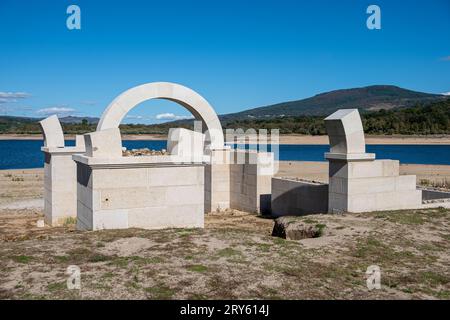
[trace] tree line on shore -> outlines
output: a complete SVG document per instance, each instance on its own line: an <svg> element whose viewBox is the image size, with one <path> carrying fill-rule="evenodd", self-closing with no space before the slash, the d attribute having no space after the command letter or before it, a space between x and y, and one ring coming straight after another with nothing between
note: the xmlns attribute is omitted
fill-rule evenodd
<svg viewBox="0 0 450 320"><path fill-rule="evenodd" d="M450 99L426 105L418 105L413 107L374 111L365 111L361 113L365 133L377 135L391 135L395 134L412 135L450 134ZM249 128L257 129L279 129L281 134L325 135L324 116L299 116L297 117L280 117L264 119L249 119L222 121L223 129L230 128L236 129L240 128L245 130ZM123 134L166 134L171 127L193 128L193 121L180 121L176 123L167 123L147 125L143 124L121 124L120 129ZM22 118L0 117L0 134L30 134L41 133L38 122L32 119L25 120ZM63 123L62 126L65 133L70 134L80 134L95 131L96 125L84 120L80 123Z"/></svg>

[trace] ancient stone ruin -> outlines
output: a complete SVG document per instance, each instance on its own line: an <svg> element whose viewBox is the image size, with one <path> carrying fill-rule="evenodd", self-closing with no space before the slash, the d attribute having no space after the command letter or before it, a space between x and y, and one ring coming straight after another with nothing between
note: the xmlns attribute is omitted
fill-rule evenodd
<svg viewBox="0 0 450 320"><path fill-rule="evenodd" d="M77 228L81 230L89 230L127 228L137 227L151 229L174 227L203 227L204 213L232 208L258 213L267 209L270 205L270 191L272 172L258 169L263 166L271 167L274 161L273 154L258 152L251 150L233 150L224 144L224 136L220 122L214 110L204 98L190 89L174 83L159 82L142 85L131 89L118 96L107 108L101 118L96 131L84 135L85 150L77 149L67 156L65 167L57 163L53 166L60 170L71 170L65 181L71 186L70 192L72 196L67 202L67 210L63 212L52 211L53 216L74 216L76 211ZM204 133L178 128L170 129L167 148L169 155L159 155L123 156L122 143L119 126L122 120L130 110L143 101L156 98L174 101L186 108L199 120L204 124ZM62 195L52 195L46 192L46 200L49 204L61 202ZM59 182L51 181L48 186L49 190L59 189ZM45 120L54 124L60 126L56 116ZM50 172L45 170L46 179L51 177ZM57 220L47 220L53 225L57 225ZM236 158L245 159L236 163ZM44 146L43 151L48 152Z"/></svg>
<svg viewBox="0 0 450 320"><path fill-rule="evenodd" d="M330 151L324 155L329 162L329 183L273 177L275 160L273 153L242 149L233 149L225 144L223 131L217 115L209 103L197 93L181 85L164 82L154 82L135 87L119 95L105 110L95 131L76 138L76 147L65 146L63 132L57 116L53 116L41 121L45 141L42 150L45 155L45 221L51 225L60 225L68 218L76 218L78 230L89 230L131 228L157 229L162 228L187 228L204 227L204 213L234 209L257 213L270 213L275 216L321 213L360 212L422 208L422 191L416 188L416 176L399 176L399 160L375 160L375 154L366 153L363 126L357 109L339 110L325 119L326 127L330 142ZM132 152L123 150L119 125L129 111L142 102L152 99L165 99L176 102L189 110L200 123L200 129L195 131L179 128L170 129L168 137L167 150L163 152Z"/></svg>
<svg viewBox="0 0 450 320"><path fill-rule="evenodd" d="M375 160L375 154L367 153L363 128L360 116L357 108L337 111L325 119L325 123L330 142L330 152L325 154L325 158L329 160L329 188L328 211L332 213L347 212L361 212L420 208L422 204L422 191L416 189L416 175L399 175L399 160Z"/></svg>
<svg viewBox="0 0 450 320"><path fill-rule="evenodd" d="M367 153L363 128L358 109L343 109L337 111L325 119L325 123L330 142L330 151L324 154L329 163L329 184L295 179L272 178L272 204L271 208L273 216L300 215L315 213L367 212L389 210L414 209L422 208L426 205L422 203L422 191L416 187L416 176L410 175L399 175L399 160L375 160L375 154Z"/></svg>

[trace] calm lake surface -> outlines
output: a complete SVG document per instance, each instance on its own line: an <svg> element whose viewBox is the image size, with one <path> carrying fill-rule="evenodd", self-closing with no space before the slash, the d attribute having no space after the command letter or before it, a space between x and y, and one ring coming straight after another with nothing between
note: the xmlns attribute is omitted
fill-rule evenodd
<svg viewBox="0 0 450 320"><path fill-rule="evenodd" d="M405 164L433 164L450 165L450 145L367 145L367 152L376 153L376 159L396 159ZM0 169L13 169L38 168L43 167L43 156L40 149L43 144L43 140L0 140ZM324 153L330 150L328 145L291 145L285 144L279 146L279 159L285 161L324 161ZM124 140L123 144L127 149L150 148L148 149L160 150L166 148L166 140ZM70 146L75 144L73 140L68 140L65 144Z"/></svg>

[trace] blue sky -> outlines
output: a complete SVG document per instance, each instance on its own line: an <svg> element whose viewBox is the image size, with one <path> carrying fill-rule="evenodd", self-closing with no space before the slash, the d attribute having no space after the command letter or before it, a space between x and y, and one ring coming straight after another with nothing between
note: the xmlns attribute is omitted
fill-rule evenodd
<svg viewBox="0 0 450 320"><path fill-rule="evenodd" d="M194 89L206 98L220 114L291 100L301 99L329 90L380 84L391 84L423 92L442 93L450 91L450 0L406 1L399 0L379 1L347 0L338 1L236 0L145 1L21 0L0 0L0 114L37 116L44 116L54 111L61 115L100 116L105 107L120 93L136 85L156 81L168 81L180 83ZM171 102L155 100L142 104L131 111L125 122L152 123L190 115L187 111ZM381 7L382 30L369 30L366 26L366 9L371 3ZM74 3L81 8L81 30L68 30L66 26L66 8Z"/></svg>

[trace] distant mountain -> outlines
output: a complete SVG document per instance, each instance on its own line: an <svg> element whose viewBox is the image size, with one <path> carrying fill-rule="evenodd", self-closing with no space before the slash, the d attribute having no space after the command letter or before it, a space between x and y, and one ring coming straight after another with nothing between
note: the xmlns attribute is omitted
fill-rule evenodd
<svg viewBox="0 0 450 320"><path fill-rule="evenodd" d="M446 99L447 97L443 95L418 92L405 89L396 86L384 85L377 85L360 88L337 90L319 94L312 97L300 100L280 103L272 105L251 109L236 113L228 114L220 116L221 120L225 122L232 121L238 119L265 119L277 117L287 117L308 115L323 116L328 115L341 108L358 108L363 111L374 111L384 109L386 110L396 108L414 106L418 104L426 104L437 101Z"/></svg>
<svg viewBox="0 0 450 320"><path fill-rule="evenodd" d="M413 91L390 85L376 85L367 87L338 90L319 94L312 97L300 100L281 103L247 110L236 113L222 115L218 116L224 127L233 126L238 122L244 120L266 120L284 118L292 118L304 116L315 116L324 117L341 108L359 108L361 113L380 110L390 110L398 108L411 107L419 105L423 106L449 99L449 95L439 94L432 94ZM42 118L31 118L7 116L0 116L0 132L40 132L39 126L31 126L32 122L36 124ZM178 120L159 124L148 125L130 124L126 126L137 132L165 132L172 127L191 127L194 120ZM78 133L86 129L79 126L85 118L90 126L94 129L100 118L92 117L67 116L59 119L65 126L72 125ZM144 126L149 128L143 130Z"/></svg>
<svg viewBox="0 0 450 320"><path fill-rule="evenodd" d="M98 123L99 119L100 118L94 117L85 117L69 116L65 116L67 117L63 117L59 118L59 119L61 123L74 124L81 124L84 119L86 119L87 120L89 124L94 124ZM26 122L37 122L45 118L24 117L20 116L12 116L0 115L0 122L19 122L17 123Z"/></svg>
<svg viewBox="0 0 450 320"><path fill-rule="evenodd" d="M99 119L100 118L94 117L83 117L71 116L67 116L65 117L59 118L60 122L63 123L76 124L83 123L81 122L85 119L90 124L94 124L98 123Z"/></svg>
<svg viewBox="0 0 450 320"><path fill-rule="evenodd" d="M0 115L0 124L9 123L18 123L31 122L35 122L39 120L39 119L31 117L15 116Z"/></svg>

